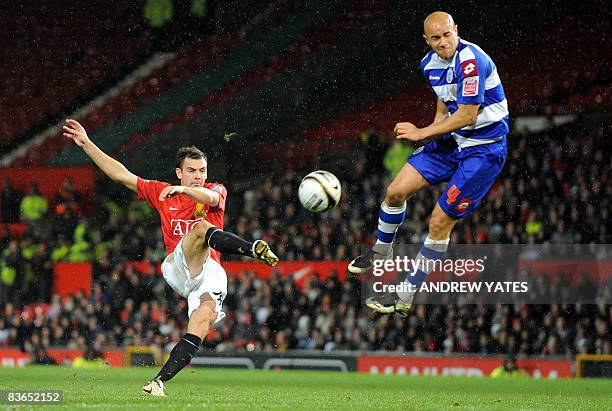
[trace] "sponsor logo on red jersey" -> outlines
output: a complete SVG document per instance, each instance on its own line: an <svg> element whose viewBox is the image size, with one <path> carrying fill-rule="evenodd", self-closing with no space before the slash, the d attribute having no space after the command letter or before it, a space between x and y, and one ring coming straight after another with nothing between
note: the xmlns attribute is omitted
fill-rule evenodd
<svg viewBox="0 0 612 411"><path fill-rule="evenodd" d="M189 233L195 226L203 220L203 218L197 218L199 219L192 220L172 219L170 222L170 226L173 234L178 236L183 237Z"/></svg>

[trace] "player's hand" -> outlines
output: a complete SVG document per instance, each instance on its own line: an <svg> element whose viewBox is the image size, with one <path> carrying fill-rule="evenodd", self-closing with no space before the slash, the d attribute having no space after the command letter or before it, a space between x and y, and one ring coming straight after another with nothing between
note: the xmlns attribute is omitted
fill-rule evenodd
<svg viewBox="0 0 612 411"><path fill-rule="evenodd" d="M160 193L159 197L159 201L163 201L167 198L173 197L173 196L184 193L185 186L166 186Z"/></svg>
<svg viewBox="0 0 612 411"><path fill-rule="evenodd" d="M86 131L80 123L72 119L67 119L66 124L63 128L63 136L72 139L79 147L83 147L89 140L89 138Z"/></svg>
<svg viewBox="0 0 612 411"><path fill-rule="evenodd" d="M418 142L424 139L424 137L418 128L413 124L409 122L400 122L402 123L397 123L394 129L394 133L398 139L403 139L414 142Z"/></svg>

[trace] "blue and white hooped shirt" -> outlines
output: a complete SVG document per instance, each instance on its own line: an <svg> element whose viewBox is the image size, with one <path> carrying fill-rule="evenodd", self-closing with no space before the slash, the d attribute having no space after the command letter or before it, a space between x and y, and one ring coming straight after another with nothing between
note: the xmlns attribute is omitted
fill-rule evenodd
<svg viewBox="0 0 612 411"><path fill-rule="evenodd" d="M455 54L450 61L442 59L434 51L430 51L421 61L420 67L428 83L432 88L439 99L443 101L451 114L457 111L459 104L479 104L480 106L475 124L462 128L451 133L460 148L490 143L501 139L509 132L508 119L509 114L508 106L503 87L494 62L480 47L475 44L459 39L459 43Z"/></svg>

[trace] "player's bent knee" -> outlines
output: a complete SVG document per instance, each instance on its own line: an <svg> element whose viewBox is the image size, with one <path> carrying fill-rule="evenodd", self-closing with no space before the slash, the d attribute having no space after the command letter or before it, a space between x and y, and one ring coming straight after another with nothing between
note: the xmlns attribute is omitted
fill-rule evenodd
<svg viewBox="0 0 612 411"><path fill-rule="evenodd" d="M214 321L216 317L216 313L212 310L208 308L204 308L200 311L200 315L198 315L194 317L192 315L192 320L194 321L194 325L201 327L206 326L210 326Z"/></svg>
<svg viewBox="0 0 612 411"><path fill-rule="evenodd" d="M199 224L194 227L194 229L190 232L192 232L199 237L204 238L205 235L209 228L213 227L213 225L207 221L206 220L202 220Z"/></svg>
<svg viewBox="0 0 612 411"><path fill-rule="evenodd" d="M411 164L407 163L389 185L386 192L385 203L388 205L397 207L400 206L412 196L420 190L428 185L427 181L424 178Z"/></svg>
<svg viewBox="0 0 612 411"><path fill-rule="evenodd" d="M407 200L408 194L397 184L392 183L388 186L385 198L385 203L390 206L400 206Z"/></svg>
<svg viewBox="0 0 612 411"><path fill-rule="evenodd" d="M203 339L205 338L211 325L213 324L217 316L215 308L215 304L211 297L205 294L206 297L201 298L202 302L198 308L194 310L189 320L188 327L188 332L198 336Z"/></svg>
<svg viewBox="0 0 612 411"><path fill-rule="evenodd" d="M436 207L433 212L430 219L429 224L429 238L437 240L443 240L449 237L451 231L455 224L456 224L457 220L447 215L443 210L438 207Z"/></svg>
<svg viewBox="0 0 612 411"><path fill-rule="evenodd" d="M440 218L436 218L432 216L430 220L429 227L429 236L432 237L437 237L441 235L444 229L444 225L441 219Z"/></svg>
<svg viewBox="0 0 612 411"><path fill-rule="evenodd" d="M200 298L201 303L199 308L202 309L207 320L212 323L216 318L216 306L215 301L213 297L209 292L205 292Z"/></svg>

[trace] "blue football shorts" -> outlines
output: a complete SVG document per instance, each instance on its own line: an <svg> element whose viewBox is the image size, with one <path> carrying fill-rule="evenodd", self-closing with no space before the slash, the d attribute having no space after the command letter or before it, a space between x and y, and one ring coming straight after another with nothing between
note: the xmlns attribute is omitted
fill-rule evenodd
<svg viewBox="0 0 612 411"><path fill-rule="evenodd" d="M456 143L452 137L448 136L444 138L433 141L415 151L407 160L425 179L431 185L436 185L443 182L448 182L448 186L438 201L441 208L452 218L459 219L470 215L488 192L503 168L507 152L507 143L505 137L499 141L487 144L459 149Z"/></svg>

